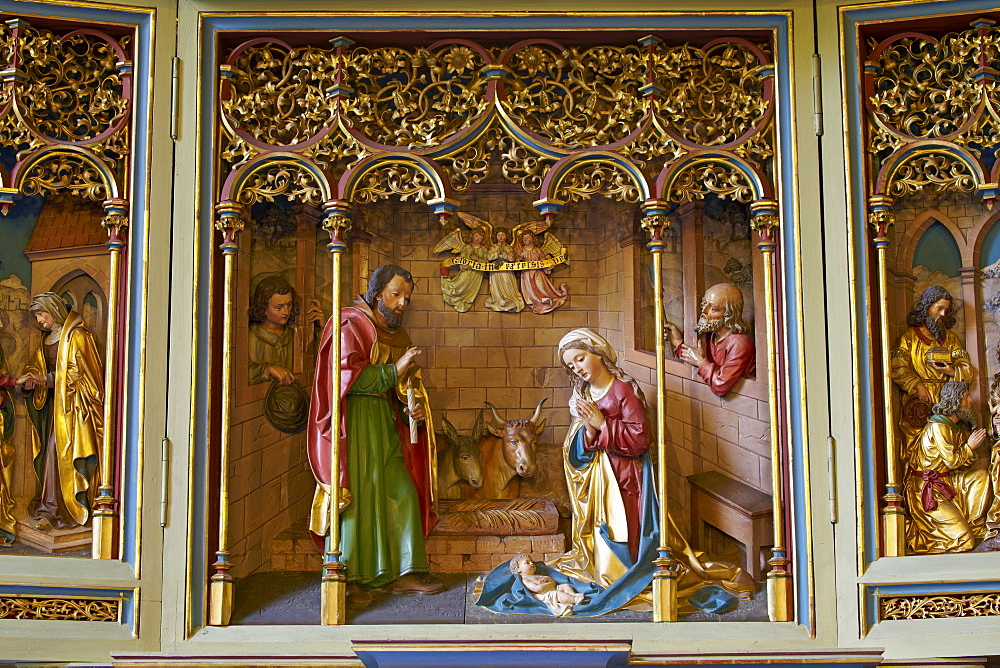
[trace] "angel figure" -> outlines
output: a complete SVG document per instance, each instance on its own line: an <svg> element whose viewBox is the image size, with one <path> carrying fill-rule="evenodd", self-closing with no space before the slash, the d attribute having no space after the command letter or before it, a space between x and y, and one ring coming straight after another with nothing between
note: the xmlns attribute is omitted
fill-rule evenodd
<svg viewBox="0 0 1000 668"><path fill-rule="evenodd" d="M490 296L485 303L486 307L499 312L518 312L525 308L526 304L519 290L517 277L513 271L496 270L491 273L489 280ZM494 241L488 253L488 259L497 265L515 260L515 252L513 247L510 230L503 227L499 227L494 230Z"/></svg>
<svg viewBox="0 0 1000 668"><path fill-rule="evenodd" d="M536 314L548 313L562 306L568 298L568 285L562 282L557 289L547 276L552 270L550 266L544 269L526 269L521 271L521 288L525 300ZM538 261L548 259L563 252L563 246L553 234L547 231L550 224L546 221L535 221L517 225L514 229L516 259L520 261ZM538 245L538 236L544 231L541 246Z"/></svg>
<svg viewBox="0 0 1000 668"><path fill-rule="evenodd" d="M460 218L472 228L466 233L460 228L456 228L436 245L434 249L435 253L450 251L459 257L481 262L488 261L489 244L492 228L487 221L459 212ZM486 272L460 265L459 272L455 276L442 275L441 282L443 300L460 312L468 311L476 299ZM445 267L451 263L446 261Z"/></svg>

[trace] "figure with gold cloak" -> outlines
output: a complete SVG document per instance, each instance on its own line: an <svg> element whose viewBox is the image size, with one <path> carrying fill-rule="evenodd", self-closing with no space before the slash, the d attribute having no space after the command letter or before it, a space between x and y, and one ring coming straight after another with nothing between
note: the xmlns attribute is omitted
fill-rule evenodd
<svg viewBox="0 0 1000 668"><path fill-rule="evenodd" d="M570 551L537 567L538 574L551 577L559 584L568 583L586 599L572 608L573 616L597 616L625 607L640 610L651 610L651 586L660 534L652 464L649 449L654 440L644 396L636 381L617 365L617 355L608 342L593 330L582 328L571 331L559 342L559 356L574 385L569 407L574 418L562 450L573 518ZM670 519L667 542L682 569L678 585L681 612L695 611L687 599L704 585L713 584L748 599L756 587L747 574L735 566L706 561L702 553L693 551ZM497 612L551 614L543 603L534 598L514 576L505 562L486 576L478 604Z"/></svg>
<svg viewBox="0 0 1000 668"><path fill-rule="evenodd" d="M479 293L486 272L455 262L455 258L481 263L488 262L490 248L489 244L492 229L489 223L474 216L459 213L460 218L473 227L467 234L457 227L436 245L433 252L438 253L449 251L458 256L445 261L442 267L441 288L444 301L459 312L466 312L471 308ZM459 272L450 277L448 267L458 264Z"/></svg>
<svg viewBox="0 0 1000 668"><path fill-rule="evenodd" d="M990 497L990 481L988 471L971 466L977 457L976 450L988 440L986 429L976 429L977 417L973 411L969 383L951 381L939 389L940 400L934 405L929 420L904 455L911 473L905 480L905 494L910 514L907 530L908 552L912 554L932 554L967 551L974 549L987 533L986 518Z"/></svg>
<svg viewBox="0 0 1000 668"><path fill-rule="evenodd" d="M12 389L17 387L19 379L9 374L4 349L0 345L0 547L11 547L16 539L16 521L13 514L14 504L11 493L13 480L14 447L12 441L15 416ZM0 329L6 327L8 315L0 310Z"/></svg>
<svg viewBox="0 0 1000 668"><path fill-rule="evenodd" d="M22 391L25 395L28 414L32 425L33 463L40 490L30 509L39 529L74 527L86 524L90 519L90 491L98 461L98 452L103 433L103 367L92 335L78 312L69 310L58 295L49 292L35 295L28 308L43 333L41 345L26 366Z"/></svg>

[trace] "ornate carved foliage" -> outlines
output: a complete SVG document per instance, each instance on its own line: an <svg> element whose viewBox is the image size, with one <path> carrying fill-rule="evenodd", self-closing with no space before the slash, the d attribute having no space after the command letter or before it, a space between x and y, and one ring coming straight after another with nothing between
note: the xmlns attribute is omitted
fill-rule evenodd
<svg viewBox="0 0 1000 668"><path fill-rule="evenodd" d="M982 594L962 594L896 597L888 597L880 599L880 618L884 620L984 616L1000 616L1000 592Z"/></svg>
<svg viewBox="0 0 1000 668"><path fill-rule="evenodd" d="M127 35L118 40L98 31L86 29L58 34L33 26L21 19L11 19L0 25L0 56L4 75L0 104L0 144L18 151L18 162L11 174L19 174L24 194L65 189L89 199L100 200L112 196L108 189L120 191L127 179L132 88L132 37Z"/></svg>
<svg viewBox="0 0 1000 668"><path fill-rule="evenodd" d="M868 149L873 161L874 193L901 196L924 190L939 192L971 192L996 179L998 168L995 152L1000 142L1000 94L997 82L1000 65L1000 31L990 19L976 19L969 30L948 33L939 39L925 34L904 31L882 41L868 40L870 54L865 66L866 105L869 124Z"/></svg>
<svg viewBox="0 0 1000 668"><path fill-rule="evenodd" d="M0 596L0 619L62 620L83 621L118 622L121 601L116 599L60 598L21 596Z"/></svg>
<svg viewBox="0 0 1000 668"><path fill-rule="evenodd" d="M220 200L252 201L263 194L242 195L243 182L226 178L247 162L271 154L288 169L296 169L287 153L300 153L320 168L336 198L364 202L397 194L429 202L491 178L503 179L550 198L565 201L601 195L631 202L651 195L658 177L669 170L680 171L688 155L713 149L701 162L740 161L763 176L770 173L774 153L770 48L737 38L716 40L705 46L670 46L652 36L631 44L595 44L585 47L565 46L548 39L530 39L505 47L487 47L466 39L448 39L423 46L381 46L357 44L341 36L329 44L295 47L271 38L254 38L235 48L221 68L220 108L224 133L221 150ZM731 195L732 188L664 178L688 194L670 193L672 201L685 201L712 192ZM545 179L551 166L563 159L579 157L585 164L550 182ZM360 162L372 160L396 165L351 177ZM406 154L420 157L437 175L406 165ZM282 194L306 200L304 181L289 177L289 182L301 184Z"/></svg>

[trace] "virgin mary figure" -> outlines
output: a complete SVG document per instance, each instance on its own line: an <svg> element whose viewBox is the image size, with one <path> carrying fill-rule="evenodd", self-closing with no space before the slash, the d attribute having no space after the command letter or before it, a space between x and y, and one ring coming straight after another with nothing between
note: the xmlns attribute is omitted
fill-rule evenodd
<svg viewBox="0 0 1000 668"><path fill-rule="evenodd" d="M559 343L558 353L574 387L569 406L573 420L563 446L564 467L573 518L570 550L536 567L536 571L585 594L584 602L572 606L573 616L598 616L622 608L651 610L651 586L661 531L650 450L654 437L643 392L635 380L617 365L617 355L606 340L592 329L582 328L569 332ZM718 585L738 597L749 598L756 586L739 567L707 561L703 554L692 549L669 516L666 539L672 555L682 566L678 582L679 611L695 612L687 599L706 584ZM505 563L486 576L478 604L498 612L546 614L547 608L529 593Z"/></svg>

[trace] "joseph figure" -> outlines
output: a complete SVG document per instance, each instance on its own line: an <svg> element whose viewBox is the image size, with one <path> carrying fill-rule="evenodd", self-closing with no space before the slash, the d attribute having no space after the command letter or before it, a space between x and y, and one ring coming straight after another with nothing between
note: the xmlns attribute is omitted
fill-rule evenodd
<svg viewBox="0 0 1000 668"><path fill-rule="evenodd" d="M409 272L397 265L384 265L373 271L366 294L341 312L340 404L341 408L340 515L342 560L345 565L349 596L362 603L367 595L357 586L378 587L388 585L393 593L437 593L443 585L426 583L417 575L430 570L423 540L436 521L432 500L432 482L436 448L427 394L414 358L420 354L401 325L415 284ZM331 375L335 362L331 359L333 318L326 325L318 353L308 429L309 460L317 482L309 528L317 538L328 534L331 472ZM409 418L421 421L416 444L410 442ZM412 382L415 405L411 412L406 406L408 380Z"/></svg>

